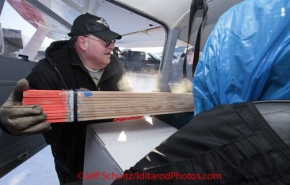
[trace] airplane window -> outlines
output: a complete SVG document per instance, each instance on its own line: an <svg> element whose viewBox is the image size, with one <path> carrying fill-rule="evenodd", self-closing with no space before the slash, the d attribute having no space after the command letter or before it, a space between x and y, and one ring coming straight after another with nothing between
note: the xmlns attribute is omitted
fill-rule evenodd
<svg viewBox="0 0 290 185"><path fill-rule="evenodd" d="M5 1L1 15L0 24L0 54L8 57L21 59L20 55L24 56L28 56L28 60L37 62L44 57L44 50L55 40L50 38L46 35L49 35L48 28L42 25L38 25L27 22L32 20L28 20L29 16L26 17L27 21L20 15L17 12L10 4ZM30 19L38 19L34 17Z"/></svg>

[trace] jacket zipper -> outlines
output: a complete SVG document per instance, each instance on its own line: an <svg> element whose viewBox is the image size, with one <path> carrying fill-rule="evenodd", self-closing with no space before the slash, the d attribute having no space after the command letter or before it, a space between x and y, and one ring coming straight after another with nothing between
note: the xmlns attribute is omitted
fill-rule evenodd
<svg viewBox="0 0 290 185"><path fill-rule="evenodd" d="M61 80L66 90L67 90L67 87L60 73L56 67L54 65L54 68L57 72L60 77Z"/></svg>

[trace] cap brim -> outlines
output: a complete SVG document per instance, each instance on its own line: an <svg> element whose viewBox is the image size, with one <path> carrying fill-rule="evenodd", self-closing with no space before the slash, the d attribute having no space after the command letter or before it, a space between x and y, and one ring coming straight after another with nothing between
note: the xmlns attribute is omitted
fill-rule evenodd
<svg viewBox="0 0 290 185"><path fill-rule="evenodd" d="M112 31L104 31L100 32L91 33L92 35L96 35L95 36L105 40L110 40L121 39L122 37L122 36Z"/></svg>

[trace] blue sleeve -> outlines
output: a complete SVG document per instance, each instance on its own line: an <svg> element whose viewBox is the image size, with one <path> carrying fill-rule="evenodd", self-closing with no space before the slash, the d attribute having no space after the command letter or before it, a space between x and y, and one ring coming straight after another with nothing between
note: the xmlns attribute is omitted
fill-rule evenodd
<svg viewBox="0 0 290 185"><path fill-rule="evenodd" d="M195 72L193 83L195 114L208 110L219 104L231 104L249 101L281 99L290 99L290 63L288 60L290 56L290 48L289 44L290 40L290 0L284 0L276 1L270 0L247 0L238 4L230 9L221 16L210 35L207 41Z"/></svg>

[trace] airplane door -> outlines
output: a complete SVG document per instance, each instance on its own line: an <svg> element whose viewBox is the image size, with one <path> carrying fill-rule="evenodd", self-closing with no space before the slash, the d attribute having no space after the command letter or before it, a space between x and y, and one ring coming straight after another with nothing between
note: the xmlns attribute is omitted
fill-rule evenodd
<svg viewBox="0 0 290 185"><path fill-rule="evenodd" d="M38 134L29 136L15 136L8 134L4 132L0 128L0 149L1 153L0 162L0 178L12 170L19 165L42 149L47 145L42 135ZM0 106L4 103L12 91L16 83L19 79L24 78L28 75L36 63L2 56L0 56L0 90L1 94L0 99Z"/></svg>

